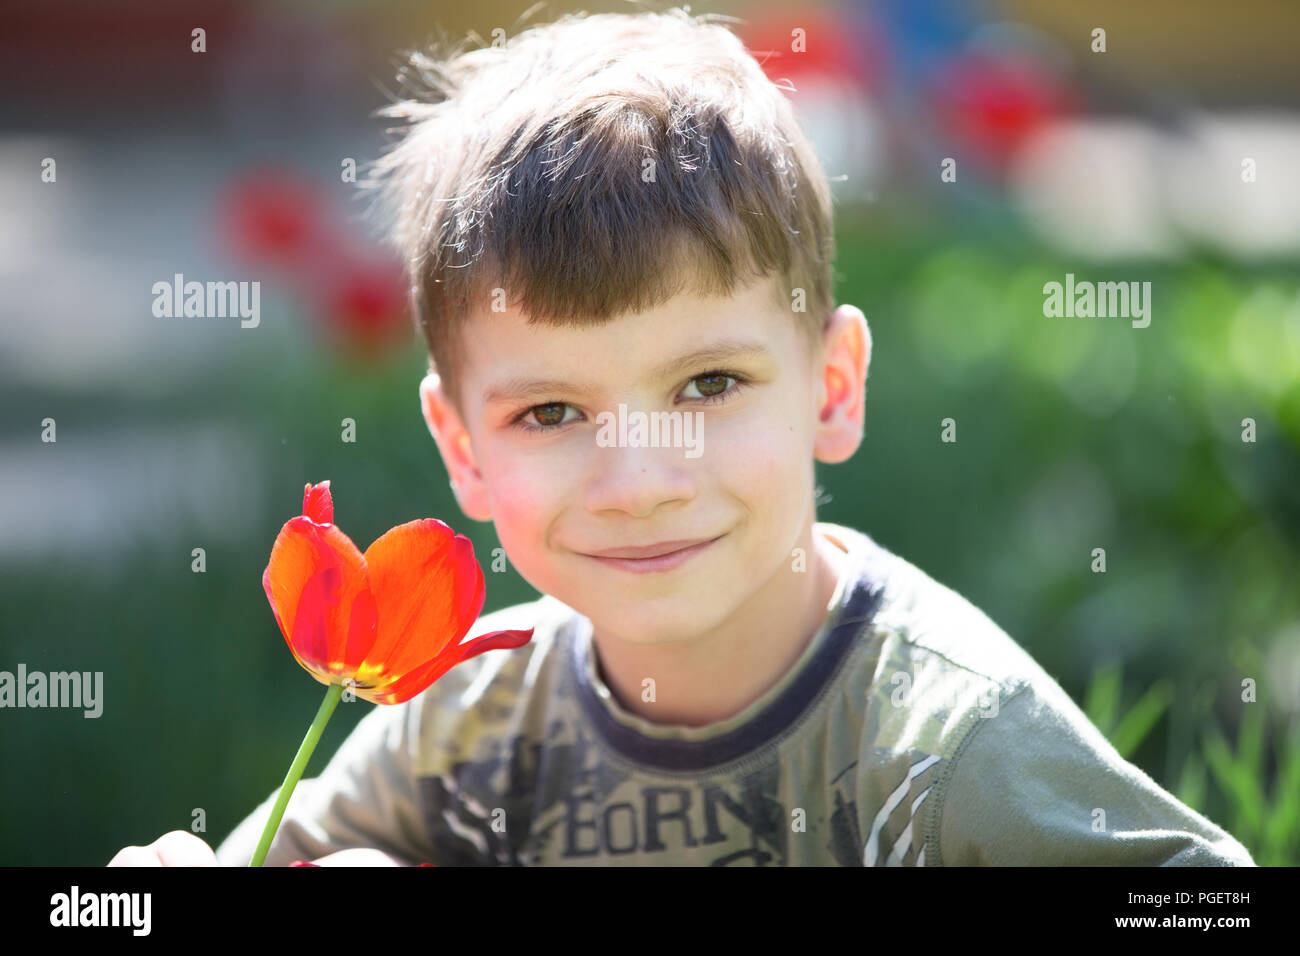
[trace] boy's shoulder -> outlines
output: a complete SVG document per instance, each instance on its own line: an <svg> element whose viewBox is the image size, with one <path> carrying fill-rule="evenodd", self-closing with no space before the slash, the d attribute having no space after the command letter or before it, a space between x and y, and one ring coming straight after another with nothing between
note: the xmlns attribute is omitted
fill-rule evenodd
<svg viewBox="0 0 1300 956"><path fill-rule="evenodd" d="M842 525L821 524L849 547L848 587L871 594L858 640L863 646L855 659L872 708L928 713L944 727L922 737L932 746L955 744L967 728L960 724L943 724L945 717L971 718L973 712L995 712L1003 704L1029 689L1061 690L1056 683L1020 644L976 605L911 562L880 545L867 533ZM855 605L851 592L841 600L841 610ZM923 741L907 738L909 745Z"/></svg>
<svg viewBox="0 0 1300 956"><path fill-rule="evenodd" d="M1233 837L1162 789L1145 772L1123 758L1050 674L1012 637L969 600L861 532L836 525L835 529L852 542L861 582L879 592L873 615L860 638L867 642L856 676L867 698L862 741L862 762L876 770L859 774L860 799L883 807L878 818L883 860L891 822L918 823L928 865L1034 865L1049 861L1059 865L1253 865L1248 853Z"/></svg>

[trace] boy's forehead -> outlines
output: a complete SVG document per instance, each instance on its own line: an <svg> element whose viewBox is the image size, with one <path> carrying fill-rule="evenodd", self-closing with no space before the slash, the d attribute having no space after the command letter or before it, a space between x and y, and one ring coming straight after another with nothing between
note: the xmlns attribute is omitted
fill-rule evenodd
<svg viewBox="0 0 1300 956"><path fill-rule="evenodd" d="M518 400L561 387L597 387L629 384L629 375L649 383L672 377L688 362L777 361L794 345L797 333L791 311L780 307L769 277L739 289L731 296L704 296L689 290L654 308L638 313L624 313L605 322L581 326L557 326L531 321L526 313L509 307L499 312L484 310L471 316L464 336L465 382L480 405Z"/></svg>

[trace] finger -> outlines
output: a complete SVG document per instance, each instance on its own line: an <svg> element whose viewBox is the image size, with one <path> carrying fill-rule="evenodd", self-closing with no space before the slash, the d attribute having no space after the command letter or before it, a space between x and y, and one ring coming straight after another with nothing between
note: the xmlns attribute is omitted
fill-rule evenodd
<svg viewBox="0 0 1300 956"><path fill-rule="evenodd" d="M162 864L155 852L140 846L129 846L119 850L106 866L129 867L152 866L161 866Z"/></svg>
<svg viewBox="0 0 1300 956"><path fill-rule="evenodd" d="M392 857L376 849L364 848L353 848L329 854L314 861L319 866L347 866L354 867L399 866L404 865Z"/></svg>
<svg viewBox="0 0 1300 956"><path fill-rule="evenodd" d="M161 861L161 865L172 867L217 866L215 852L204 841L188 831L178 830L169 832L156 840L152 847Z"/></svg>

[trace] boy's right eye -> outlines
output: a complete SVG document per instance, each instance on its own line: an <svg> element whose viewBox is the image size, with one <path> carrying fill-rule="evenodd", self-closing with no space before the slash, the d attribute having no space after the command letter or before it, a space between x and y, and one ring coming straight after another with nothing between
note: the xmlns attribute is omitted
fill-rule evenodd
<svg viewBox="0 0 1300 956"><path fill-rule="evenodd" d="M564 410L571 407L564 403L549 403L530 407L512 421L512 425L525 431L538 432L554 430L574 419L564 420ZM533 424L525 420L530 415L535 415L539 424Z"/></svg>

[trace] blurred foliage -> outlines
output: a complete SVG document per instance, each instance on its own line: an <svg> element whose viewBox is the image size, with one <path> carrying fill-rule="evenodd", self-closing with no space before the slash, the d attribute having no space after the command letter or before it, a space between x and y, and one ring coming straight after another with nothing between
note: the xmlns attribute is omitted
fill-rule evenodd
<svg viewBox="0 0 1300 956"><path fill-rule="evenodd" d="M1167 710L1174 696L1172 679L1164 678L1152 685L1144 695L1135 703L1122 720L1117 718L1122 682L1122 666L1112 665L1099 671L1089 685L1084 708L1088 717L1109 740L1122 757L1129 760L1140 743L1148 736L1158 720Z"/></svg>
<svg viewBox="0 0 1300 956"><path fill-rule="evenodd" d="M1207 764L1217 787L1225 813L1216 815L1216 822L1240 841L1260 866L1292 866L1300 856L1300 720L1293 719L1285 737L1280 726L1273 728L1276 750L1275 762L1271 773L1266 772L1265 747L1266 708L1254 701L1244 705L1235 747L1228 744L1212 714L1205 714L1201 745L1182 760L1184 770L1177 785L1169 788L1180 801L1206 815L1207 811ZM1140 744L1147 739L1173 700L1173 682L1167 677L1155 682L1131 707L1121 720L1118 716L1123 681L1121 664L1111 663L1098 669L1086 690L1084 711L1123 757L1130 759ZM1269 776L1273 781L1271 796L1266 785Z"/></svg>
<svg viewBox="0 0 1300 956"><path fill-rule="evenodd" d="M848 221L840 233L838 297L865 310L873 337L864 445L849 463L816 469L827 499L818 518L853 525L970 599L1031 653L1087 710L1125 755L1268 862L1296 864L1300 789L1296 694L1271 662L1296 659L1300 593L1300 279L1282 267L1247 268L1207 258L1157 266L1121 263L1093 270L1057 260L1014 230L904 230ZM172 548L127 550L92 573L56 562L9 566L0 580L0 666L104 671L106 709L97 721L73 711L10 710L0 715L0 864L100 864L121 847L190 825L195 807L206 811L206 838L214 845L278 785L319 702L320 687L294 663L274 622L259 580L279 525L298 512L304 483L331 478L338 523L362 548L390 526L420 516L438 516L472 539L481 564L499 542L491 525L469 522L457 509L417 400L424 359L415 345L380 364L361 365L288 335L273 349L262 338L224 372L165 396L78 392L25 396L10 405L3 438L14 439L55 402L86 428L126 421L162 426L220 417L241 430L257 450L263 486L248 504L271 497L273 517L253 539L208 549L206 574L190 571L194 528L171 528ZM1125 319L1046 319L1041 286L1071 272L1079 279L1152 281L1151 327L1134 330ZM306 773L317 772L370 704L341 705ZM533 589L512 570L488 576L487 611L535 597ZM1150 688L1124 709L1120 666L1131 686ZM1239 702L1244 678L1257 680L1259 704ZM357 420L357 444L341 443L339 422ZM940 442L941 419L957 420L957 443ZM1257 422L1257 442L1240 441L1246 417ZM1090 570L1096 547L1106 550L1106 573ZM1267 757L1264 727L1272 727L1276 757Z"/></svg>

